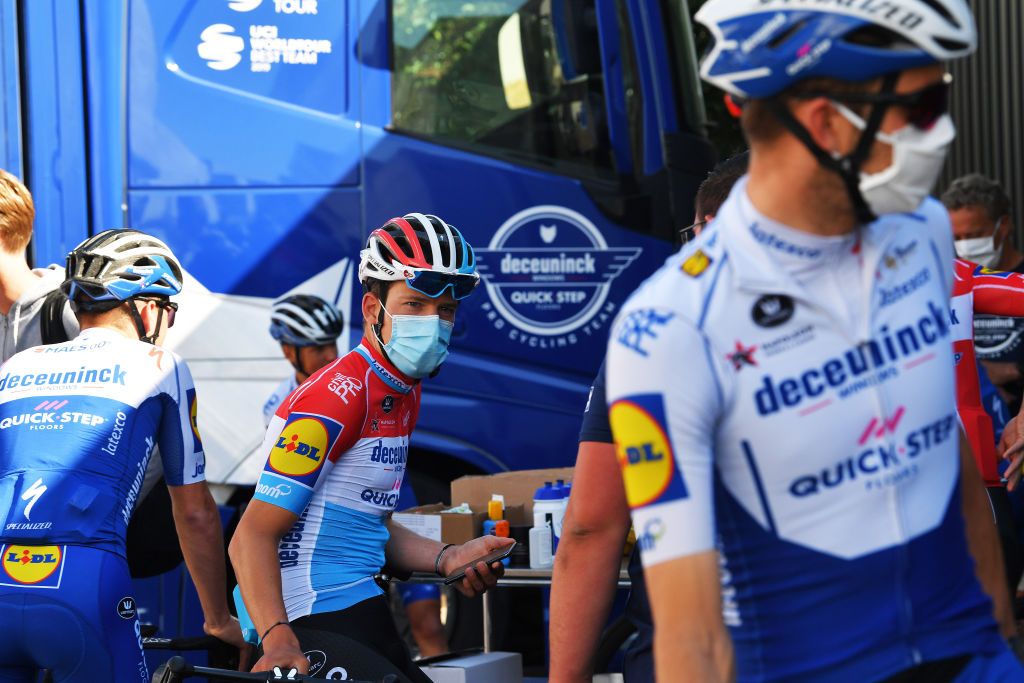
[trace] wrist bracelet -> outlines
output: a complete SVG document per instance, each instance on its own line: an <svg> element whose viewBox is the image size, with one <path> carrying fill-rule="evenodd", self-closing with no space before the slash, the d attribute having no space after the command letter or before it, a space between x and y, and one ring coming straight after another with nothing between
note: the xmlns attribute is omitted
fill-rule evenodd
<svg viewBox="0 0 1024 683"><path fill-rule="evenodd" d="M262 643L271 631L279 625L289 625L288 621L279 620L272 625L265 631L260 639L260 643Z"/></svg>
<svg viewBox="0 0 1024 683"><path fill-rule="evenodd" d="M435 560L435 573L439 576L444 576L441 574L440 565L441 559L446 550L455 544L444 544L440 550Z"/></svg>

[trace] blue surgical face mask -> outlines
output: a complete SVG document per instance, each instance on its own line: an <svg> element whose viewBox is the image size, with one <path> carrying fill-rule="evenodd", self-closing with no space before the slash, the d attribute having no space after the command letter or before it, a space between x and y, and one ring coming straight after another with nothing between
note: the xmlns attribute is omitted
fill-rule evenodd
<svg viewBox="0 0 1024 683"><path fill-rule="evenodd" d="M428 376L442 364L448 355L448 348L453 328L453 322L441 320L439 316L393 315L384 309L392 321L390 340L383 347L389 358L399 370L409 377L420 379Z"/></svg>

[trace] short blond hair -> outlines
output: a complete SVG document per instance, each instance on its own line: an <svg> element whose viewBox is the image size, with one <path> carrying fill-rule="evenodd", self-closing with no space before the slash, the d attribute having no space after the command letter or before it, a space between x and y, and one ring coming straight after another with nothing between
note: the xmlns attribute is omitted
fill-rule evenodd
<svg viewBox="0 0 1024 683"><path fill-rule="evenodd" d="M30 192L18 178L0 168L0 248L8 252L18 252L26 248L32 235L33 223L35 214L34 205Z"/></svg>

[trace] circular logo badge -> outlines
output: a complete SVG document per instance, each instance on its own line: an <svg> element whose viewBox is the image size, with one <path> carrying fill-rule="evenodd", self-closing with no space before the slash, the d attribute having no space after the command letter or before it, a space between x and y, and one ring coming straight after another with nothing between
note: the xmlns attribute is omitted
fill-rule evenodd
<svg viewBox="0 0 1024 683"><path fill-rule="evenodd" d="M612 405L609 414L610 424L615 435L617 455L622 472L628 503L633 508L643 506L658 499L671 482L674 463L669 440L660 424L643 408L628 401L620 401Z"/></svg>
<svg viewBox="0 0 1024 683"><path fill-rule="evenodd" d="M3 559L4 569L8 577L19 583L32 585L39 583L50 577L60 566L62 559L61 546L29 546L11 545L5 547L3 551Z"/></svg>
<svg viewBox="0 0 1024 683"><path fill-rule="evenodd" d="M122 619L128 620L136 618L137 612L136 603L133 597L127 596L118 601L117 612Z"/></svg>
<svg viewBox="0 0 1024 683"><path fill-rule="evenodd" d="M535 335L553 336L567 334L584 326L601 311L609 293L611 282L641 254L641 248L610 248L602 233L586 216L565 207L546 205L526 209L509 218L495 233L487 248L476 250L479 271L487 286L487 293L491 303L501 317L520 329Z"/></svg>
<svg viewBox="0 0 1024 683"><path fill-rule="evenodd" d="M326 666L327 662L327 657L324 651L316 650L312 650L304 653L309 663L308 675L313 676Z"/></svg>
<svg viewBox="0 0 1024 683"><path fill-rule="evenodd" d="M779 326L789 321L794 314L795 306L792 298L782 294L771 294L760 297L755 303L751 312L752 318L757 325L768 328Z"/></svg>
<svg viewBox="0 0 1024 683"><path fill-rule="evenodd" d="M320 421L313 418L298 418L284 427L270 454L269 464L277 472L288 475L301 476L309 474L316 470L322 463L328 443L328 432Z"/></svg>

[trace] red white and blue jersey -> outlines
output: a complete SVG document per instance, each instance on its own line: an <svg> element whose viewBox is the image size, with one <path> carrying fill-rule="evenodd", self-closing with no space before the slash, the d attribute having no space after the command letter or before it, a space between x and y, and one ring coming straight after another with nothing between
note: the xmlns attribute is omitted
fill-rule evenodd
<svg viewBox="0 0 1024 683"><path fill-rule="evenodd" d="M960 495L959 446L949 310L953 264L951 229L944 207L930 199L916 213L886 216L852 234L835 238L814 237L776 223L755 211L741 179L709 229L644 283L625 305L612 331L606 363L610 419L645 566L717 549L721 566L723 619L734 642L739 681L876 682L919 663L962 654L992 654L1003 650L990 603L977 581L965 537Z"/></svg>
<svg viewBox="0 0 1024 683"><path fill-rule="evenodd" d="M986 486L1001 486L992 421L982 402L975 351L973 322L975 314L989 314L1004 317L1024 317L1024 273L993 271L968 261L956 259L954 263L954 278L951 308L951 322L957 383L957 406L959 415Z"/></svg>
<svg viewBox="0 0 1024 683"><path fill-rule="evenodd" d="M420 385L404 376L365 342L317 372L286 398L271 421L262 449L269 455L256 487L256 499L291 511L300 517L281 540L278 557L281 569L283 597L290 621L309 614L340 610L381 593L372 576L384 565L384 549L389 537L385 523L396 505L406 468L410 436L419 415Z"/></svg>
<svg viewBox="0 0 1024 683"><path fill-rule="evenodd" d="M0 368L0 516L4 523L0 538L4 543L89 545L123 556L126 530L154 448L159 447L167 484L174 486L204 481L205 458L197 426L197 398L192 378L185 362L172 352L103 328L90 328L69 342L32 348L15 355Z"/></svg>

